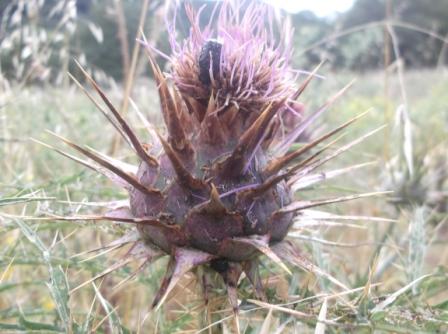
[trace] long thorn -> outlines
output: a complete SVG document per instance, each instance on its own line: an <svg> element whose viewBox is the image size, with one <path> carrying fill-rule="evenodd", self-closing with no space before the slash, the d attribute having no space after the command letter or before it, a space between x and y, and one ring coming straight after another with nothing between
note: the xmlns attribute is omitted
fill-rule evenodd
<svg viewBox="0 0 448 334"><path fill-rule="evenodd" d="M284 141L275 147L274 152L286 152L292 143L302 134L305 129L309 126L329 108L336 100L340 97L351 87L354 82L354 80L344 87L338 92L324 103L318 110L309 116L299 124L300 125L289 134L287 136Z"/></svg>
<svg viewBox="0 0 448 334"><path fill-rule="evenodd" d="M341 147L331 154L321 160L319 160L312 164L308 166L301 171L292 179L288 182L291 183L296 182L300 178L321 166L330 160L347 151L356 145L360 143L369 137L384 129L388 125L384 125L375 129L353 141L342 147Z"/></svg>
<svg viewBox="0 0 448 334"><path fill-rule="evenodd" d="M294 101L295 100L299 98L303 92L307 87L311 81L316 75L316 74L321 67L325 62L325 60L324 60L320 62L308 76L304 82L301 85L297 91L293 96Z"/></svg>
<svg viewBox="0 0 448 334"><path fill-rule="evenodd" d="M151 166L157 166L158 164L157 160L153 157L148 154L140 142L134 132L129 126L125 120L107 97L98 85L93 79L82 67L77 61L75 61L77 65L82 72L100 96L103 101L107 106L114 116L120 125L123 130L129 138L134 148L141 159Z"/></svg>
<svg viewBox="0 0 448 334"><path fill-rule="evenodd" d="M115 166L106 160L93 153L87 149L81 147L65 138L58 135L50 131L47 132L60 139L68 145L73 148L80 152L109 170L126 181L137 189L146 194L153 195L160 192L154 189L150 189L139 183L137 179L133 176L125 172L119 168Z"/></svg>
<svg viewBox="0 0 448 334"><path fill-rule="evenodd" d="M72 74L68 72L68 75L72 80L84 93L97 108L107 119L113 126L122 137L128 144L131 147L133 147L132 144L127 136L116 122L110 115L96 100L87 90Z"/></svg>
<svg viewBox="0 0 448 334"><path fill-rule="evenodd" d="M280 158L276 159L267 166L263 174L267 176L272 176L278 172L292 161L301 155L305 153L319 144L325 140L346 128L350 125L366 115L366 114L370 112L370 109L351 119L340 126L325 134L312 142L307 144L293 152L286 154Z"/></svg>
<svg viewBox="0 0 448 334"><path fill-rule="evenodd" d="M281 174L274 176L272 176L263 182L262 184L244 192L242 192L240 196L242 196L246 199L254 198L269 190L275 185L292 176L298 170L314 161L317 156L321 154L330 147L343 137L343 134L326 145L321 149L303 161L300 162L287 171Z"/></svg>
<svg viewBox="0 0 448 334"><path fill-rule="evenodd" d="M278 212L283 213L287 213L294 212L315 207L325 205L336 203L344 202L367 197L377 196L394 193L391 191L384 191L380 192L375 192L359 194L327 199L311 201L298 201L291 204L279 210Z"/></svg>

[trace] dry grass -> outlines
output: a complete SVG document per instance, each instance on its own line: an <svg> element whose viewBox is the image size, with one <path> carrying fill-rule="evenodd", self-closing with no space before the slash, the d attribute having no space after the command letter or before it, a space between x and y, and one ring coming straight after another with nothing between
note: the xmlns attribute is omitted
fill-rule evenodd
<svg viewBox="0 0 448 334"><path fill-rule="evenodd" d="M74 292L69 292L116 262L126 249L100 254L85 252L105 245L123 233L125 228L107 223L35 221L15 217L100 212L103 201L123 199L127 196L104 179L30 140L30 136L48 143L55 143L45 130L51 130L101 151L108 151L115 130L77 89L29 88L1 92L3 101L0 113L0 233L3 246L0 250L0 332L32 332L113 333L117 332L162 333L231 332L233 326L231 312L221 290L210 298L210 318L205 317L203 301L193 276L187 276L173 293L169 302L158 312L150 311L149 306L160 281L166 259L162 259L140 273L132 280L116 287L137 268L137 264L130 264ZM241 333L337 332L446 332L448 328L448 259L446 214L418 208L393 205L386 197L328 206L329 211L342 214L387 217L397 222L342 221L338 224L303 229L300 246L316 263L353 290L343 292L325 280L296 269L290 277L263 258L263 274L270 304L252 301L250 291L243 283L239 297L242 301L240 320ZM413 131L416 160L435 159L436 154L447 156L448 100L446 93L448 75L442 71L409 71L404 76L410 116L414 123ZM381 134L369 139L333 163L333 167L377 160L377 164L327 182L318 189L305 190L298 196L309 197L316 193L321 197L395 188L397 183L385 183L387 172L384 159L385 144L393 155L398 155L403 142L395 135L391 124L392 141L385 143ZM384 107L387 102L395 111L401 102L399 82L391 82L391 100L383 101L383 73L362 74L350 92L329 111L312 135L333 127L369 108L375 109L347 133L346 142L384 123ZM315 82L303 97L310 111L354 76L350 73L326 73L327 79ZM154 125L161 124L154 86L149 81L135 84L136 103ZM126 116L136 128L144 128L134 111ZM131 152L122 146L116 156L132 162ZM122 96L116 90L109 93L117 105Z"/></svg>

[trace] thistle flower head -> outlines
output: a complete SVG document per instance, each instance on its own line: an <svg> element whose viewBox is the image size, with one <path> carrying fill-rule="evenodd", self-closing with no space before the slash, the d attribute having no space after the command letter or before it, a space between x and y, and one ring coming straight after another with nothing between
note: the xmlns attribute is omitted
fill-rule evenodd
<svg viewBox="0 0 448 334"><path fill-rule="evenodd" d="M236 5L225 0L219 8L217 4L208 23L203 29L200 25L201 10L196 14L191 6L186 5L186 11L191 27L189 37L180 44L175 37L175 28L170 28L172 53L171 60L172 67L171 76L175 85L188 104L192 104L191 109L200 122L204 119L211 95L218 117L226 118L226 114L238 113L238 118L230 119L238 122L237 126L226 119L226 128L235 131L234 135L241 134L246 124L254 121L270 103L275 103L277 109L286 108L294 113L301 110L301 105L294 101L294 74L290 67L291 41L282 39L278 42L275 38L276 30L274 26L272 10L266 5L255 2L250 2L243 12L243 5ZM289 32L280 32L280 36L291 36Z"/></svg>
<svg viewBox="0 0 448 334"><path fill-rule="evenodd" d="M140 166L130 166L64 139L67 144L95 162L93 163L59 152L105 175L129 192L129 205L113 209L98 218L136 225L137 239L126 236L113 244L118 245L133 242L134 246L128 255L145 259L146 263L163 255L169 255L170 259L165 277L153 305L161 305L182 275L201 265L205 270L205 276L209 271L219 272L227 289L229 300L236 312L238 306L237 285L243 272L252 284L257 297L264 299L265 295L258 273L258 261L261 256L266 256L288 272L283 260L326 277L339 286L343 285L299 255L291 243L285 240L290 232L301 228L296 225L310 217L305 214L309 208L357 198L353 196L311 201L296 200L292 191L299 190L332 176L351 171L351 168L326 174L313 172L319 167L375 132L370 133L322 158L320 157L335 141L316 151L313 149L354 122L358 116L298 149L290 148L295 139L345 91L345 87L315 112L297 124L289 124L288 131L281 127L289 114L298 110L297 100L315 74L311 74L297 89L293 83L293 72L289 68L289 43L275 43L272 21L265 27L265 17L270 17L267 6L252 3L244 10L225 1L209 21L217 21L216 25L209 24L201 30L198 15L187 5L187 12L191 25L190 37L180 43L176 41L173 26L169 27L173 51L170 74L163 73L152 56L152 49L148 46L150 63L158 89L161 109L166 127L166 135L154 134L153 129L149 131L157 149L149 150L89 75L84 72L88 80L111 111L105 114L140 159Z"/></svg>

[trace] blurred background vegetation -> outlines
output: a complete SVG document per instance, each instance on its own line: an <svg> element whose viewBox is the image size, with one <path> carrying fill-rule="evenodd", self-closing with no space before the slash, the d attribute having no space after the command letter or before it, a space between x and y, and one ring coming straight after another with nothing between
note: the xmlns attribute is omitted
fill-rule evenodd
<svg viewBox="0 0 448 334"><path fill-rule="evenodd" d="M317 320L325 306L327 319L335 319L348 327L328 326L331 333L361 332L444 333L448 331L448 86L448 0L355 0L349 11L322 18L310 11L284 14L275 22L295 28L293 67L304 72L312 70L323 58L327 61L303 96L306 112L312 112L354 77L358 80L349 91L308 134L314 138L369 108L373 110L349 131L344 140L353 140L382 124L389 125L383 133L357 146L343 157L330 163L329 170L367 161L377 161L376 165L354 171L349 175L300 192L306 198L389 190L395 192L386 198L352 202L328 208L332 213L387 217L393 221L356 221L302 230L300 248L317 264L356 291L341 299L328 282L296 269L290 278L264 260L263 276L272 304L285 303L288 310L256 309L246 300L253 297L244 282L240 288L243 303L241 321L246 333L319 332ZM24 216L88 214L102 212L104 201L125 199L127 194L118 190L105 179L29 140L35 138L55 145L55 139L44 131L49 129L73 140L132 163L136 160L124 145L117 143L113 128L95 107L69 79L67 71L80 77L72 59L77 59L107 90L108 95L130 122L142 136L146 135L144 124L135 112L135 105L156 128L162 125L157 93L143 51L135 49L140 26L149 42L166 54L170 53L165 18L170 1L154 0L0 0L0 239L0 332L40 332L107 333L194 333L210 324L203 316L202 300L189 275L170 301L159 313L149 312L149 306L163 274L165 261L145 269L131 281L116 287L137 268L132 263L74 293L68 292L113 265L122 254L86 254L88 250L105 245L122 234L124 228L106 223L36 222ZM213 314L213 332L226 332L225 316L232 313L227 309ZM181 6L177 18L179 40L187 34L189 25ZM225 297L219 291L211 303L226 307ZM298 319L291 310L313 315L309 320ZM214 1L192 1L196 8ZM213 6L208 6L202 14L205 22ZM384 300L389 301L380 311L376 306ZM167 69L163 56L157 60ZM128 107L130 96L136 104Z"/></svg>
<svg viewBox="0 0 448 334"><path fill-rule="evenodd" d="M137 34L142 1L88 0L1 0L0 5L0 41L2 74L8 79L19 79L28 74L31 80L47 80L58 83L67 76L59 69L72 67L70 59L77 58L97 71L120 81L126 73L122 65L128 65ZM379 69L384 66L385 25L387 21L394 29L398 43L397 47L401 58L408 68L425 68L446 65L448 60L446 41L448 37L448 5L446 0L431 0L430 4L420 0L391 0L388 14L386 0L356 0L348 11L329 17L319 17L309 10L289 15L290 22L295 28L294 45L296 52L293 65L307 70L326 58L333 69L363 71ZM149 5L143 30L157 48L169 54L168 38L164 25L164 10L168 2L159 0L152 0ZM177 24L181 35L189 31L186 15L179 15ZM192 3L198 8L211 1L198 0ZM214 6L207 6L202 17L207 18ZM392 54L389 62L393 62L397 56ZM27 73L32 67L34 74Z"/></svg>

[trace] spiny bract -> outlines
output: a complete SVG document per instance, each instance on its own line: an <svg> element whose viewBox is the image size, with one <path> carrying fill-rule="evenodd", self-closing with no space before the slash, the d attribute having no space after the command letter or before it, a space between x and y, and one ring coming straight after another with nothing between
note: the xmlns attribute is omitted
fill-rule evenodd
<svg viewBox="0 0 448 334"><path fill-rule="evenodd" d="M120 114L88 74L83 72L111 111L100 109L142 160L138 168L110 158L62 138L67 144L92 159L95 163L88 162L63 152L59 152L107 176L128 190L130 197L129 206L116 208L100 217L85 217L136 224L138 232L136 239L132 233L111 244L115 246L133 242L129 256L145 259L146 263L165 254L170 256L167 272L154 301L154 306L161 304L183 274L201 265L219 272L227 287L230 303L237 310L237 283L243 271L252 284L258 298L265 298L258 270L258 257L264 254L287 271L284 260L326 277L338 285L343 285L307 261L284 237L305 219L339 219L334 215L325 215L307 208L357 198L352 196L312 201L295 201L293 192L332 176L349 171L353 168L327 173L312 174L315 169L368 136L337 149L324 158L319 157L332 143L310 154L313 148L349 125L359 117L353 119L315 140L292 151L291 146L303 132L346 88L305 119L302 106L297 100L315 74L311 73L298 88L294 84L296 73L289 68L290 41L275 43L272 18L268 7L253 2L244 9L224 1L214 12L209 23L204 29L200 28L199 17L189 5L185 8L191 25L190 36L180 44L176 41L174 26L168 26L173 54L168 58L172 69L168 74L163 73L152 56L155 50L145 43L160 96L161 109L167 129L166 139L149 127L148 131L152 139L151 145L143 144ZM79 219L83 217L68 217L65 219Z"/></svg>

